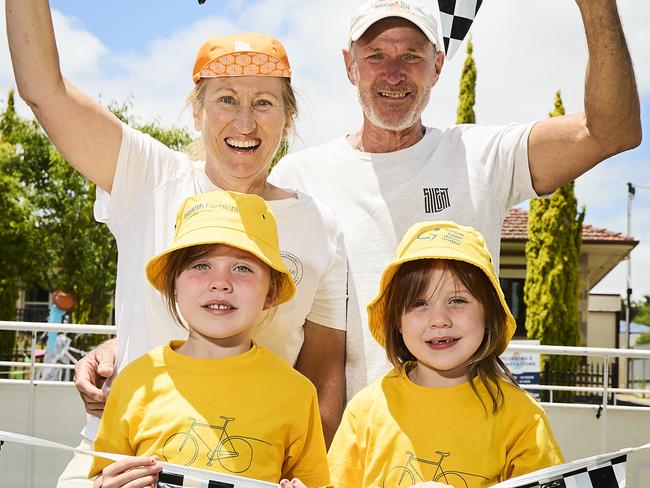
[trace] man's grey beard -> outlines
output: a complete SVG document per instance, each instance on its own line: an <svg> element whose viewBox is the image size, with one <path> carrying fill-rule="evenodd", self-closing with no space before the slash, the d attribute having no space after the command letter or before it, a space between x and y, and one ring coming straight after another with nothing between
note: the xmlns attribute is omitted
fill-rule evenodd
<svg viewBox="0 0 650 488"><path fill-rule="evenodd" d="M394 131L402 131L408 129L417 123L420 119L422 113L428 104L430 93L429 89L423 99L417 99L411 108L398 120L383 121L380 117L374 110L373 104L371 98L368 94L363 92L357 83L357 96L365 116L373 125L382 129ZM416 97L420 96L419 91Z"/></svg>

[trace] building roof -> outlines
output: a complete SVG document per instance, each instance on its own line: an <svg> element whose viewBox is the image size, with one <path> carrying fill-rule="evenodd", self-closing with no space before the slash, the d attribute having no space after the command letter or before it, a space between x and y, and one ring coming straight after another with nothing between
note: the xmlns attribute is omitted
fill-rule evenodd
<svg viewBox="0 0 650 488"><path fill-rule="evenodd" d="M502 240L513 241L526 241L528 237L527 229L528 221L528 212L519 208L513 208L508 211L505 218L502 229ZM614 232L604 228L595 227L591 225L583 224L583 243L602 243L635 245L639 242L632 237L619 232Z"/></svg>

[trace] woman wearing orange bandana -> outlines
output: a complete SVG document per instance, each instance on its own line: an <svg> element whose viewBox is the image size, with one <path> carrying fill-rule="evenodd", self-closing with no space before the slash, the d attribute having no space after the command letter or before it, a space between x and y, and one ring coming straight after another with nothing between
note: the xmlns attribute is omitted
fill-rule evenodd
<svg viewBox="0 0 650 488"><path fill-rule="evenodd" d="M89 415L83 445L90 448L108 392L105 381L122 367L159 344L185 338L185 331L177 326L165 308L159 293L145 280L144 267L146 261L166 248L173 236L175 212L186 197L219 189L256 194L267 200L276 217L282 257L297 286L296 298L280 306L270 319L254 332L256 342L285 358L316 385L326 440L332 439L343 409L344 386L345 310L347 269L343 240L332 212L302 193L273 186L266 179L271 162L281 142L291 130L298 109L290 82L291 69L283 44L266 35L253 33L211 37L199 49L192 75L194 87L189 97L196 129L202 136L193 153L203 154L198 160L168 147L122 123L114 114L72 85L61 73L48 0L5 0L8 39L18 90L56 147L71 165L97 185L96 218L108 225L119 246L115 310L118 339L105 344L89 354L76 370L76 381ZM77 455L58 483L63 487L91 486L84 478L91 461Z"/></svg>

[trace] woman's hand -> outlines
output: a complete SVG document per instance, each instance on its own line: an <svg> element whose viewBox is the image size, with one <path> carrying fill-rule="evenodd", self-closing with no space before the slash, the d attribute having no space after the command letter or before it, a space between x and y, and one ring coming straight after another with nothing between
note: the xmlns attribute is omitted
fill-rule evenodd
<svg viewBox="0 0 650 488"><path fill-rule="evenodd" d="M94 416L101 418L105 406L107 395L102 389L103 384L113 375L116 355L116 339L110 339L89 352L79 360L75 367L74 383L83 401L87 413Z"/></svg>
<svg viewBox="0 0 650 488"><path fill-rule="evenodd" d="M142 456L136 457L130 456L120 461L114 462L103 470L101 475L96 478L92 488L138 488L155 487L158 481L158 475L162 470L162 464L158 462L158 456Z"/></svg>

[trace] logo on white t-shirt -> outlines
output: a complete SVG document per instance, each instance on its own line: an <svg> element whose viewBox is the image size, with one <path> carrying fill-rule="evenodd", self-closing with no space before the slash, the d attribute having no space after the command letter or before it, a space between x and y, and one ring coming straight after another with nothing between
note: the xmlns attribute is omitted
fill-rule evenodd
<svg viewBox="0 0 650 488"><path fill-rule="evenodd" d="M288 252L284 251L280 251L281 256L285 265L290 273L293 279L296 286L299 284L303 277L303 265L298 257Z"/></svg>
<svg viewBox="0 0 650 488"><path fill-rule="evenodd" d="M424 205L426 213L437 213L451 206L448 192L448 188L423 188L424 196Z"/></svg>

